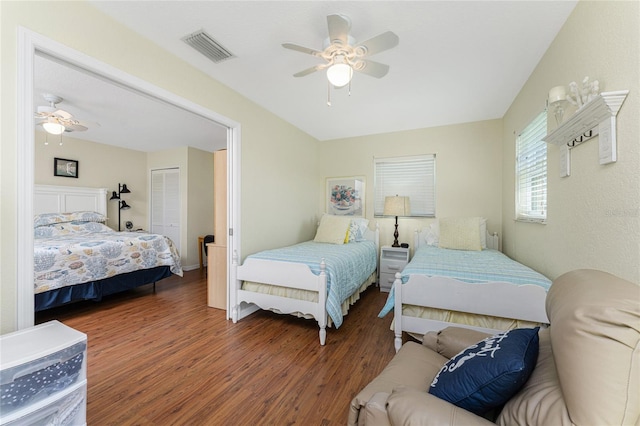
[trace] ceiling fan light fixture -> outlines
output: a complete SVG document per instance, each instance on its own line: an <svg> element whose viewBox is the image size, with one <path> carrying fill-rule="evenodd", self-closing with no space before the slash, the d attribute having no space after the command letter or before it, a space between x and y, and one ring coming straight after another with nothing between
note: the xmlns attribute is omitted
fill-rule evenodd
<svg viewBox="0 0 640 426"><path fill-rule="evenodd" d="M351 81L353 74L353 70L351 66L345 63L337 63L327 68L327 77L330 83L335 87L342 87L346 85Z"/></svg>
<svg viewBox="0 0 640 426"><path fill-rule="evenodd" d="M46 132L47 132L54 135L58 135L62 134L65 130L64 126L53 119L49 119L48 121L42 124L42 125Z"/></svg>

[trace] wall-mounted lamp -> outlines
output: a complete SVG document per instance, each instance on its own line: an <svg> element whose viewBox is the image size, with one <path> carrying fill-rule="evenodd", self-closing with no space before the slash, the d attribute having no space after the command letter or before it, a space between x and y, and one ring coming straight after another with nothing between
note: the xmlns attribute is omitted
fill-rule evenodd
<svg viewBox="0 0 640 426"><path fill-rule="evenodd" d="M552 105L555 119L558 126L562 123L564 114L564 107L566 100L566 90L565 86L556 86L549 91L548 103L551 108Z"/></svg>
<svg viewBox="0 0 640 426"><path fill-rule="evenodd" d="M118 183L118 191L113 191L110 200L118 200L118 231L121 231L121 210L126 210L132 208L124 201L126 200L121 200L120 194L131 193L126 184L122 184Z"/></svg>
<svg viewBox="0 0 640 426"><path fill-rule="evenodd" d="M392 247L400 247L398 240L399 233L398 232L398 216L410 216L410 198L405 196L397 196L389 196L385 197L385 201L383 215L386 216L395 216L395 223L394 242Z"/></svg>

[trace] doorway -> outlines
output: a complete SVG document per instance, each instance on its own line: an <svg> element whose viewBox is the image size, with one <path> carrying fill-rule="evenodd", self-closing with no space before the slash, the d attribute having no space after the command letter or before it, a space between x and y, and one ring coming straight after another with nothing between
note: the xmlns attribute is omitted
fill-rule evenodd
<svg viewBox="0 0 640 426"><path fill-rule="evenodd" d="M17 305L16 309L18 330L34 325L33 262L33 221L34 163L34 144L35 134L33 125L34 59L37 52L54 58L150 97L198 115L221 125L227 128L228 174L227 209L227 225L232 236L228 241L227 264L230 264L234 250L239 250L239 216L240 128L239 124L215 112L115 68L43 36L21 27L18 38L18 76L17 80L18 146L17 207L18 214L17 233L17 280L16 285Z"/></svg>

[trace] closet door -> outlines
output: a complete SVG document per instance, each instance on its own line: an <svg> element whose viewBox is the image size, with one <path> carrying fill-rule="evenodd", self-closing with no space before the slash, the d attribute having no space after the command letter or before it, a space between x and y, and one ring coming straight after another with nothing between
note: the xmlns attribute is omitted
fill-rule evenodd
<svg viewBox="0 0 640 426"><path fill-rule="evenodd" d="M152 170L151 175L151 232L167 236L172 240L179 252L180 250L180 172L178 168L166 169Z"/></svg>

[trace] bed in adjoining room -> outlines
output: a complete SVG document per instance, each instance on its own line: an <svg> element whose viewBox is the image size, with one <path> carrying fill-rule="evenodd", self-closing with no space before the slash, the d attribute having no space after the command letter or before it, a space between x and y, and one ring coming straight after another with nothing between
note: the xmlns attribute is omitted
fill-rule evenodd
<svg viewBox="0 0 640 426"><path fill-rule="evenodd" d="M232 317L234 322L260 309L270 310L282 314L290 314L309 319L318 321L320 344L324 345L326 341L326 329L327 325L339 328L351 305L359 299L361 293L377 281L377 266L379 238L379 230L369 230L367 219L342 216L323 215L314 240L249 255L240 266L237 258L232 259L236 286L230 294Z"/></svg>
<svg viewBox="0 0 640 426"><path fill-rule="evenodd" d="M36 185L34 201L34 281L35 311L41 311L77 301L86 300L100 301L102 297L156 282L173 274L183 276L179 253L171 240L163 235L138 232L118 232L106 226L106 189Z"/></svg>
<svg viewBox="0 0 640 426"><path fill-rule="evenodd" d="M401 346L403 331L418 337L429 331L437 331L451 325L455 325L492 333L518 327L528 327L549 324L545 309L546 294L552 282L543 275L524 265L511 259L499 251L499 240L496 234L490 235L486 230L486 220L479 218L443 218L415 235L415 255L397 277L385 305L379 316L383 317L393 310L394 314L393 326L396 351Z"/></svg>

